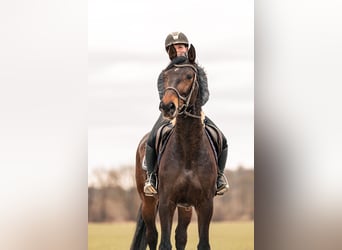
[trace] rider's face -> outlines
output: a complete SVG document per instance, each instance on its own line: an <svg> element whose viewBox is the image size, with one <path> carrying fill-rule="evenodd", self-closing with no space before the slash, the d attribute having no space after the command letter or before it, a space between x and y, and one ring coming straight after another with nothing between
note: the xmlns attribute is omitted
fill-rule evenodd
<svg viewBox="0 0 342 250"><path fill-rule="evenodd" d="M177 56L185 56L188 51L188 48L183 44L176 44L174 45L173 45L176 50L177 54Z"/></svg>

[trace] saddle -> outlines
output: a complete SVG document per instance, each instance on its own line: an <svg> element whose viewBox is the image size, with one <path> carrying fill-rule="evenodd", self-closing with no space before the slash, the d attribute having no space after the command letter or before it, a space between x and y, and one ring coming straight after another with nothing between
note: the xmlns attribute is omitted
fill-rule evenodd
<svg viewBox="0 0 342 250"><path fill-rule="evenodd" d="M170 123L163 124L158 130L156 137L156 141L155 148L156 151L158 156L157 165L159 165L160 159L166 146L168 141L174 130L174 125L171 121ZM204 123L205 125L205 132L208 138L215 156L216 162L218 162L218 156L222 151L223 145L223 141L221 133L218 130L215 126L212 126L208 124Z"/></svg>
<svg viewBox="0 0 342 250"><path fill-rule="evenodd" d="M168 140L173 132L174 130L174 124L171 122L164 124L159 128L157 132L156 137L155 149L158 156L157 163L157 165L159 165L160 159L163 152L167 144Z"/></svg>

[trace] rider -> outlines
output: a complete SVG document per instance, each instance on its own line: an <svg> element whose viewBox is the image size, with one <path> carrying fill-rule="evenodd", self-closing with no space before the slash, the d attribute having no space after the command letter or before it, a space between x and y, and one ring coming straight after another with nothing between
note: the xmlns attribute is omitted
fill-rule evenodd
<svg viewBox="0 0 342 250"><path fill-rule="evenodd" d="M155 150L156 135L159 128L163 125L170 122L160 115L157 121L153 127L147 140L146 147L145 164L147 168L147 179L144 188L145 195L150 196L157 194L156 179L156 170L155 166L157 161L157 154ZM172 32L166 37L165 44L165 48L171 61L169 66L183 61L188 57L189 47L189 43L187 38L183 32ZM224 170L227 158L227 154L228 148L226 139L222 132L217 127L208 117L205 117L204 123L208 126L214 127L217 132L220 133L222 140L222 148L221 152L218 152L218 168L217 187L216 194L221 195L229 189L228 181L224 175ZM209 93L206 74L203 68L195 64L198 72L198 80L202 102L202 106L209 100ZM163 78L163 71L158 78L158 90L160 99L162 99L164 93Z"/></svg>

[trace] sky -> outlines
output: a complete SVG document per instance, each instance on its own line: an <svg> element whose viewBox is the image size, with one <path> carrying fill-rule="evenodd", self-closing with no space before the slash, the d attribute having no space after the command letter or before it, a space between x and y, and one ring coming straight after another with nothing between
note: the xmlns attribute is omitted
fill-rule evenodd
<svg viewBox="0 0 342 250"><path fill-rule="evenodd" d="M183 31L196 49L198 64L204 67L208 77L210 99L203 108L206 115L212 119L227 137L229 149L227 165L227 169L235 169L241 165L248 168L254 168L254 2L250 0L228 1L179 1L166 2L153 0L149 1L126 0L122 1L98 1L90 0L88 4L88 174L97 168L114 168L134 164L137 145L144 134L150 131L159 114L159 100L157 88L157 78L162 69L166 67L169 60L164 48L164 42L167 35L174 31Z"/></svg>

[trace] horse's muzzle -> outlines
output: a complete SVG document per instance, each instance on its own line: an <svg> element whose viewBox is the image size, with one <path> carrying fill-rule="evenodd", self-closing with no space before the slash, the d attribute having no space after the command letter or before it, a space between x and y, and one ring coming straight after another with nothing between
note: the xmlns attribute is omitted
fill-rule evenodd
<svg viewBox="0 0 342 250"><path fill-rule="evenodd" d="M174 118L176 115L176 107L174 103L172 102L168 102L170 103L165 104L161 101L159 106L159 110L162 112L165 117L170 118Z"/></svg>

